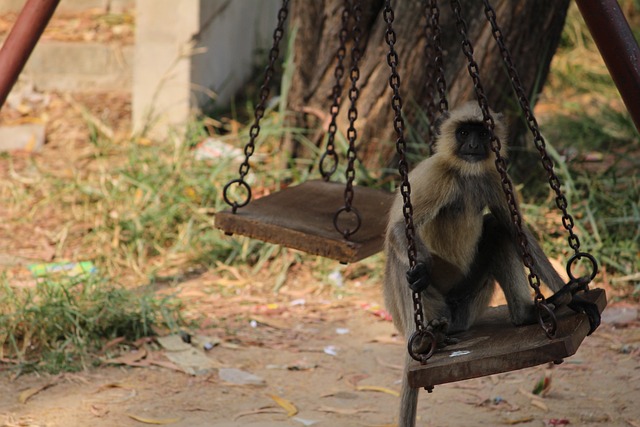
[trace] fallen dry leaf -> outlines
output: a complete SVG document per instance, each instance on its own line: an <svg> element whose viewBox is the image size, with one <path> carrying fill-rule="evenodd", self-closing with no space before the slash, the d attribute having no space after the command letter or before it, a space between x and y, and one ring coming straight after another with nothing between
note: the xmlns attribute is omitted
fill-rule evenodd
<svg viewBox="0 0 640 427"><path fill-rule="evenodd" d="M30 398L44 390L53 386L56 383L50 382L41 386L30 388L21 392L18 398L19 402L23 404L25 404Z"/></svg>
<svg viewBox="0 0 640 427"><path fill-rule="evenodd" d="M523 423L527 423L535 419L534 418L533 416L527 416L525 417L509 420L504 420L503 419L502 424L511 425L515 425Z"/></svg>
<svg viewBox="0 0 640 427"><path fill-rule="evenodd" d="M95 416L100 418L105 416L109 413L109 409L106 405L96 404L91 404L90 408L90 412Z"/></svg>
<svg viewBox="0 0 640 427"><path fill-rule="evenodd" d="M140 417L133 414L127 414L127 416L139 422L147 424L159 425L163 425L172 424L177 422L180 421L180 418L175 418L159 419Z"/></svg>
<svg viewBox="0 0 640 427"><path fill-rule="evenodd" d="M288 417L292 417L298 413L298 410L292 402L286 399L280 397L276 395L269 395L274 401L286 411Z"/></svg>
<svg viewBox="0 0 640 427"><path fill-rule="evenodd" d="M358 391L372 391L386 393L394 396L399 397L399 393L398 392L388 388L379 386L372 386L364 385L362 386L357 386L355 389Z"/></svg>
<svg viewBox="0 0 640 427"><path fill-rule="evenodd" d="M264 407L254 410L239 413L234 416L233 421L237 421L240 418L246 416L262 414L275 414L273 413L281 414L282 412L279 408L275 408L270 406L268 407Z"/></svg>
<svg viewBox="0 0 640 427"><path fill-rule="evenodd" d="M538 399L532 399L531 401L531 405L537 407L545 412L548 412L549 410L548 406L545 403Z"/></svg>
<svg viewBox="0 0 640 427"><path fill-rule="evenodd" d="M143 360L147 355L147 350L141 348L141 350L130 352L120 357L106 360L107 363L112 364L121 364L129 366L148 366L150 363L144 363Z"/></svg>
<svg viewBox="0 0 640 427"><path fill-rule="evenodd" d="M361 413L365 413L376 412L372 409L368 408L340 408L325 406L321 406L323 407L318 408L318 411L330 413L335 413L343 415L355 415Z"/></svg>

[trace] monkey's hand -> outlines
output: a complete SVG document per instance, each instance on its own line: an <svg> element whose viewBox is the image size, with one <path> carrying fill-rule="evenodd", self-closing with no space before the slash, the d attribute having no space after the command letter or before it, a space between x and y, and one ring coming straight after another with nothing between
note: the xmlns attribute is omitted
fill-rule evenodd
<svg viewBox="0 0 640 427"><path fill-rule="evenodd" d="M423 262L418 262L415 266L407 271L406 276L409 286L412 291L420 293L426 289L431 281L431 276L427 264Z"/></svg>
<svg viewBox="0 0 640 427"><path fill-rule="evenodd" d="M571 281L553 295L547 299L547 302L553 305L554 311L560 307L566 305L573 310L577 312L586 314L589 320L590 326L589 335L595 331L600 324L601 316L596 304L586 300L579 293L588 289L588 285L590 281L588 277L581 277L576 280Z"/></svg>

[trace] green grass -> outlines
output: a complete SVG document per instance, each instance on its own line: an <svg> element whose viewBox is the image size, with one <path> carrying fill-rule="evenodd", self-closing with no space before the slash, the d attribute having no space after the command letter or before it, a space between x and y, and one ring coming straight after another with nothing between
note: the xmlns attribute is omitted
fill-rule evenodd
<svg viewBox="0 0 640 427"><path fill-rule="evenodd" d="M174 330L182 323L179 314L179 302L168 297L160 298L149 292L143 293L135 292L113 284L94 275L73 278L64 276L39 279L33 287L15 288L4 276L0 285L0 348L3 359L10 360L17 365L21 372L33 370L51 372L82 370L99 363L98 353L109 340L123 337L125 343L111 350L116 351L140 338L154 335L155 328Z"/></svg>
<svg viewBox="0 0 640 427"><path fill-rule="evenodd" d="M640 185L636 172L640 166L640 137L626 109L591 37L586 28L576 7L572 4L560 47L552 63L551 73L543 94L543 103L554 106L554 114L548 114L541 120L542 128L555 161L565 190L568 194L582 244L581 248L597 256L609 275L627 279L612 281L624 293L640 293ZM640 8L636 2L623 1L622 6L630 21L632 28L640 28ZM527 201L531 204L555 212L553 199Z"/></svg>

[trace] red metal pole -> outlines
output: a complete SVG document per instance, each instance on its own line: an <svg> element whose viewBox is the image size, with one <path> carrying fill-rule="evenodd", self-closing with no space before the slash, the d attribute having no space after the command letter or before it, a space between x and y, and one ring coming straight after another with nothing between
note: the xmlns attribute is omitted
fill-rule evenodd
<svg viewBox="0 0 640 427"><path fill-rule="evenodd" d="M637 129L640 131L640 50L627 21L616 0L575 0L590 31L613 80L616 85Z"/></svg>
<svg viewBox="0 0 640 427"><path fill-rule="evenodd" d="M27 0L11 31L0 50L0 110L36 44L54 12L60 0Z"/></svg>

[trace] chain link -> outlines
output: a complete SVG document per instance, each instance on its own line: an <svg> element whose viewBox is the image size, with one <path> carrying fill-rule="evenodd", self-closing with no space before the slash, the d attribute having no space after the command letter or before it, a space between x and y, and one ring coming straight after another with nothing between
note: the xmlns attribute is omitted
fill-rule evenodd
<svg viewBox="0 0 640 427"><path fill-rule="evenodd" d="M437 112L443 113L448 110L448 102L446 98L446 81L444 73L443 58L443 54L439 21L440 11L436 0L429 0L425 5L424 11L425 21L425 28L424 30L426 39L425 50L427 76L426 91L428 99L427 104L427 117L429 124L429 145L433 146L435 139L435 124ZM439 102L436 107L435 96L436 91L439 96Z"/></svg>
<svg viewBox="0 0 640 427"><path fill-rule="evenodd" d="M385 34L385 40L389 48L387 59L391 72L389 79L389 84L392 90L391 106L394 111L394 118L393 125L397 135L396 144L396 150L399 156L399 163L398 168L401 178L400 192L403 198L403 212L405 224L405 232L407 240L407 253L410 269L415 268L417 255L415 241L415 229L413 221L413 208L411 202L411 188L408 176L409 172L406 157L407 144L404 135L404 121L402 117L402 99L399 92L400 82L400 77L398 73L399 58L395 48L396 34L393 28L394 14L390 0L386 0L383 14L387 27ZM429 334L425 327L425 322L420 292L412 292L412 297L414 309L414 319L416 332L409 340L409 346L415 340L416 334ZM422 355L415 355L410 351L412 357L424 364L433 352Z"/></svg>
<svg viewBox="0 0 640 427"><path fill-rule="evenodd" d="M273 34L273 44L269 52L269 61L265 71L264 80L259 92L259 101L254 112L254 122L249 131L249 140L244 149L245 158L239 168L239 178L231 180L224 188L223 193L224 200L231 206L233 213L236 213L237 209L248 204L251 198L251 189L245 178L250 169L250 159L254 152L256 140L260 132L260 121L264 115L266 108L266 102L270 94L270 90L269 86L274 73L275 63L279 55L279 45L284 33L284 27L288 14L288 10L289 0L283 0L281 7L278 12L278 22ZM237 184L245 188L247 193L246 200L240 203L230 200L228 192L232 184Z"/></svg>
<svg viewBox="0 0 640 427"><path fill-rule="evenodd" d="M570 247L574 250L576 254L580 252L580 242L578 236L573 232L574 223L573 218L568 212L568 202L561 189L561 183L554 171L554 165L546 150L546 145L543 136L542 136L536 119L530 107L530 103L518 73L513 62L511 55L506 45L502 31L497 22L497 17L495 12L488 0L483 0L485 10L485 14L492 28L492 34L499 48L503 60L506 66L510 78L511 84L515 92L520 106L525 116L529 128L533 136L533 140L536 147L540 154L542 165L547 172L550 186L554 191L556 195L556 205L562 213L562 223L564 228L568 231L569 235L568 239Z"/></svg>
<svg viewBox="0 0 640 427"><path fill-rule="evenodd" d="M354 21L352 32L353 45L351 51L351 60L350 77L351 85L348 94L350 105L348 113L349 126L347 130L347 137L349 144L347 155L346 184L344 194L345 206L336 213L336 216L343 212L352 213L355 215L357 224L361 224L360 213L352 206L354 195L353 185L355 178L355 162L357 159L357 151L356 147L357 133L355 125L358 115L357 106L357 102L359 95L358 81L360 76L359 64L362 54L361 45L360 47L362 31L360 27L362 13L360 0L354 0L352 7L352 14ZM336 218L335 223L337 231L342 233L345 239L347 239L356 232L359 226L353 229L340 229Z"/></svg>
<svg viewBox="0 0 640 427"><path fill-rule="evenodd" d="M338 129L336 120L340 110L340 101L343 89L342 85L342 81L344 74L344 59L346 55L346 43L349 36L349 25L351 4L350 0L344 0L343 10L341 17L341 28L339 34L339 46L335 55L337 60L334 72L335 82L332 91L332 103L330 110L331 120L328 129L328 135L326 149L320 159L319 168L321 175L325 181L329 181L330 178L337 169L338 165L338 156L335 150L335 137ZM325 163L327 159L331 159L331 167L326 170Z"/></svg>
<svg viewBox="0 0 640 427"><path fill-rule="evenodd" d="M456 26L461 38L462 50L468 61L468 71L473 81L478 102L483 114L483 120L491 135L491 149L495 154L496 158L495 163L501 178L502 189L505 194L512 221L516 228L517 241L521 252L523 263L528 271L528 277L529 285L535 290L535 301L538 308L539 317L541 318L545 299L540 290L540 279L533 270L534 260L530 253L528 240L524 232L522 218L518 208L512 183L507 173L506 161L500 152L501 142L495 134L495 121L491 115L488 103L480 77L478 65L473 56L473 48L468 37L467 25L462 17L460 0L451 0L450 4L456 20ZM552 335L555 330L555 322L550 326L541 323L547 335Z"/></svg>

